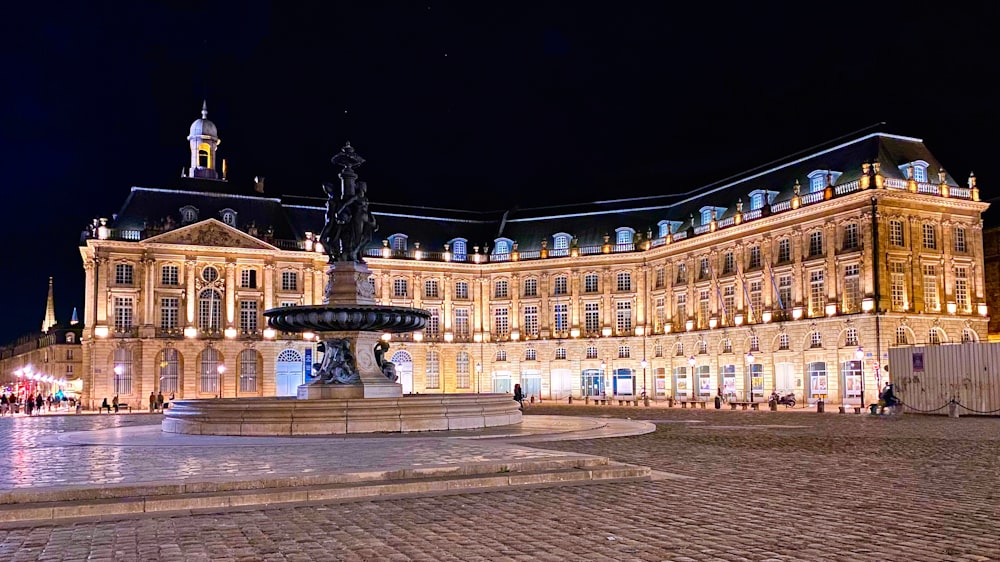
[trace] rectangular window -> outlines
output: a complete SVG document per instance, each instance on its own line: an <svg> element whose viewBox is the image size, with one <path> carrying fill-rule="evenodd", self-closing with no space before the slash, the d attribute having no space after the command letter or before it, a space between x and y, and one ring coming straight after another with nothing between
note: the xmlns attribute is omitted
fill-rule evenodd
<svg viewBox="0 0 1000 562"><path fill-rule="evenodd" d="M455 330L455 336L459 339L468 339L470 334L469 323L469 309L465 308L457 308L454 310L455 318L454 328Z"/></svg>
<svg viewBox="0 0 1000 562"><path fill-rule="evenodd" d="M440 388L440 380L439 355L437 351L431 350L427 351L426 368L426 388Z"/></svg>
<svg viewBox="0 0 1000 562"><path fill-rule="evenodd" d="M172 330L178 328L179 304L179 298L171 297L160 298L160 327L164 330Z"/></svg>
<svg viewBox="0 0 1000 562"><path fill-rule="evenodd" d="M408 280L404 278L397 278L393 280L393 298L404 298L408 296Z"/></svg>
<svg viewBox="0 0 1000 562"><path fill-rule="evenodd" d="M783 310L787 310L790 306L792 301L792 275L784 275L779 277L778 284L778 294L780 302L779 305Z"/></svg>
<svg viewBox="0 0 1000 562"><path fill-rule="evenodd" d="M734 257L732 252L728 252L724 254L723 261L723 274L732 274L735 270L735 264Z"/></svg>
<svg viewBox="0 0 1000 562"><path fill-rule="evenodd" d="M820 231L815 231L810 234L809 251L809 256L812 257L821 256L823 253L823 233Z"/></svg>
<svg viewBox="0 0 1000 562"><path fill-rule="evenodd" d="M179 268L175 265L164 265L161 271L161 284L167 286L175 286L179 285Z"/></svg>
<svg viewBox="0 0 1000 562"><path fill-rule="evenodd" d="M554 295L564 295L568 294L568 277L564 276L559 276L554 279Z"/></svg>
<svg viewBox="0 0 1000 562"><path fill-rule="evenodd" d="M785 263L791 261L791 252L790 241L788 238L784 238L779 240L778 247L778 263Z"/></svg>
<svg viewBox="0 0 1000 562"><path fill-rule="evenodd" d="M239 376L241 393L257 393L258 369L258 355L256 351L251 349L246 349L239 354L240 366Z"/></svg>
<svg viewBox="0 0 1000 562"><path fill-rule="evenodd" d="M505 280L497 280L494 285L495 288L494 293L494 298L509 298L509 291L508 282Z"/></svg>
<svg viewBox="0 0 1000 562"><path fill-rule="evenodd" d="M258 327L258 302L255 300L241 300L239 303L239 315L240 330L242 334L256 334Z"/></svg>
<svg viewBox="0 0 1000 562"><path fill-rule="evenodd" d="M115 283L118 285L132 285L134 281L134 276L133 274L134 270L132 264L116 264L115 269Z"/></svg>
<svg viewBox="0 0 1000 562"><path fill-rule="evenodd" d="M456 387L462 389L467 389L471 387L470 366L470 361L469 354L465 352L459 352L457 356L456 365Z"/></svg>
<svg viewBox="0 0 1000 562"><path fill-rule="evenodd" d="M761 267L761 256L760 247L755 245L750 248L749 260L748 265L748 269L757 269Z"/></svg>
<svg viewBox="0 0 1000 562"><path fill-rule="evenodd" d="M427 338L432 339L436 339L440 337L440 309L435 307L427 308L426 309L430 314L425 326L424 331Z"/></svg>
<svg viewBox="0 0 1000 562"><path fill-rule="evenodd" d="M698 311L697 324L699 328L707 328L710 311L709 290L701 290L699 293L699 298Z"/></svg>
<svg viewBox="0 0 1000 562"><path fill-rule="evenodd" d="M757 322L762 320L763 307L762 282L758 280L749 282L749 301L752 312L751 317L752 315L751 321Z"/></svg>
<svg viewBox="0 0 1000 562"><path fill-rule="evenodd" d="M904 246L904 233L902 221L892 220L889 223L889 245L900 247Z"/></svg>
<svg viewBox="0 0 1000 562"><path fill-rule="evenodd" d="M859 311L861 298L860 277L860 266L857 264L851 264L844 267L844 286L842 308L844 313L854 313Z"/></svg>
<svg viewBox="0 0 1000 562"><path fill-rule="evenodd" d="M687 269L685 264L682 263L677 266L677 271L676 284L682 284L687 283Z"/></svg>
<svg viewBox="0 0 1000 562"><path fill-rule="evenodd" d="M568 332L569 328L568 323L568 304L558 304L554 306L554 328L555 332L560 334Z"/></svg>
<svg viewBox="0 0 1000 562"><path fill-rule="evenodd" d="M905 311L907 307L907 303L905 287L906 280L905 265L901 262L890 262L891 302L893 311Z"/></svg>
<svg viewBox="0 0 1000 562"><path fill-rule="evenodd" d="M114 327L117 332L125 332L131 330L133 323L133 297L114 297Z"/></svg>
<svg viewBox="0 0 1000 562"><path fill-rule="evenodd" d="M598 287L599 287L597 274L588 274L585 276L584 291L586 293L594 293L598 292Z"/></svg>
<svg viewBox="0 0 1000 562"><path fill-rule="evenodd" d="M936 239L936 234L934 226L930 224L923 224L923 247L926 249L937 250Z"/></svg>
<svg viewBox="0 0 1000 562"><path fill-rule="evenodd" d="M723 289L723 310L721 311L723 315L723 324L729 324L736 312L735 297L735 286L730 285Z"/></svg>
<svg viewBox="0 0 1000 562"><path fill-rule="evenodd" d="M256 269L241 269L240 287L246 289L257 289L256 274Z"/></svg>
<svg viewBox="0 0 1000 562"><path fill-rule="evenodd" d="M969 297L968 269L965 267L955 267L955 298L958 311L967 313L971 311L971 303Z"/></svg>
<svg viewBox="0 0 1000 562"><path fill-rule="evenodd" d="M600 320L599 303L587 303L584 305L585 311L585 333L588 335L600 333Z"/></svg>
<svg viewBox="0 0 1000 562"><path fill-rule="evenodd" d="M439 285L437 280L428 279L430 280L425 280L424 298L431 299L436 299L440 298L439 291Z"/></svg>
<svg viewBox="0 0 1000 562"><path fill-rule="evenodd" d="M66 361L70 361L74 359L74 350L70 349L69 349L67 350L66 351Z"/></svg>
<svg viewBox="0 0 1000 562"><path fill-rule="evenodd" d="M616 301L616 330L619 335L626 335L631 333L632 328L631 301Z"/></svg>
<svg viewBox="0 0 1000 562"><path fill-rule="evenodd" d="M809 271L810 284L809 303L809 316L821 316L825 314L826 297L824 271L822 270Z"/></svg>
<svg viewBox="0 0 1000 562"><path fill-rule="evenodd" d="M656 297L654 311L654 331L657 333L662 333L666 322L666 314L665 297Z"/></svg>
<svg viewBox="0 0 1000 562"><path fill-rule="evenodd" d="M711 275L710 268L710 262L708 258L701 258L699 261L699 266L698 279L701 280L709 279Z"/></svg>
<svg viewBox="0 0 1000 562"><path fill-rule="evenodd" d="M631 277L630 273L626 272L619 272L617 275L617 291L632 291Z"/></svg>
<svg viewBox="0 0 1000 562"><path fill-rule="evenodd" d="M555 355L555 359L558 360L565 360L567 357L567 353L566 348L561 347L556 349Z"/></svg>
<svg viewBox="0 0 1000 562"><path fill-rule="evenodd" d="M958 253L963 253L967 252L966 237L966 232L964 228L960 227L956 227L954 230L954 251Z"/></svg>
<svg viewBox="0 0 1000 562"><path fill-rule="evenodd" d="M858 227L856 223L848 223L844 228L844 237L843 248L846 250L858 249L859 245Z"/></svg>
<svg viewBox="0 0 1000 562"><path fill-rule="evenodd" d="M676 294L676 313L675 322L679 323L678 329L688 320L688 314L686 308L687 294Z"/></svg>
<svg viewBox="0 0 1000 562"><path fill-rule="evenodd" d="M294 291L298 290L298 273L295 271L282 271L282 291Z"/></svg>
<svg viewBox="0 0 1000 562"><path fill-rule="evenodd" d="M663 288L665 285L665 267L660 267L655 270L655 288Z"/></svg>
<svg viewBox="0 0 1000 562"><path fill-rule="evenodd" d="M504 307L495 309L494 315L494 328L495 336L499 339L506 339L509 335L509 309Z"/></svg>
<svg viewBox="0 0 1000 562"><path fill-rule="evenodd" d="M539 333L538 306L526 306L524 309L524 331L526 336L531 337L537 337Z"/></svg>
<svg viewBox="0 0 1000 562"><path fill-rule="evenodd" d="M537 279L533 278L525 279L524 286L524 297L536 297L538 293L537 289L538 285Z"/></svg>
<svg viewBox="0 0 1000 562"><path fill-rule="evenodd" d="M923 273L924 310L928 312L940 312L940 305L938 289L938 284L937 269L935 265L922 265Z"/></svg>
<svg viewBox="0 0 1000 562"><path fill-rule="evenodd" d="M455 283L455 298L459 300L465 300L469 299L468 283L464 281L459 281Z"/></svg>

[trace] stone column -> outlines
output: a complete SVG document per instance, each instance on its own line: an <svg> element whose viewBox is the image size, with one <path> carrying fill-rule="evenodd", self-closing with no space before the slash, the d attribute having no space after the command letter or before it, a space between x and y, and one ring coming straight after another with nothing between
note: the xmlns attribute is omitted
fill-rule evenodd
<svg viewBox="0 0 1000 562"><path fill-rule="evenodd" d="M105 257L99 257L95 259L95 271L97 275L96 316L96 324L101 325L107 325L108 321L108 312L109 290L108 286L109 272L109 259Z"/></svg>
<svg viewBox="0 0 1000 562"><path fill-rule="evenodd" d="M265 263L262 273L263 273L263 285L264 311L275 307L274 296L274 283L275 267L273 263Z"/></svg>
<svg viewBox="0 0 1000 562"><path fill-rule="evenodd" d="M196 290L195 278L196 270L196 261L192 260L185 261L186 285L186 321L185 326L192 326L195 322L197 295Z"/></svg>
<svg viewBox="0 0 1000 562"><path fill-rule="evenodd" d="M225 328L234 327L235 318L237 313L235 296L237 283L236 280L235 260L231 259L227 259L225 266L225 278L224 282L225 298Z"/></svg>

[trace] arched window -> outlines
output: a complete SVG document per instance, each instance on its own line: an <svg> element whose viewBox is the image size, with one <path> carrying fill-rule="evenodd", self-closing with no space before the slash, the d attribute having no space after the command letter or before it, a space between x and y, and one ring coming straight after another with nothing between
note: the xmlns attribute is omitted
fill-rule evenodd
<svg viewBox="0 0 1000 562"><path fill-rule="evenodd" d="M552 255L557 256L564 256L569 254L569 249L571 237L568 233L559 233L554 235L553 240L553 248Z"/></svg>
<svg viewBox="0 0 1000 562"><path fill-rule="evenodd" d="M631 244L633 241L634 229L626 227L616 229L616 244L620 245L627 244Z"/></svg>
<svg viewBox="0 0 1000 562"><path fill-rule="evenodd" d="M976 333L972 330L968 328L964 328L962 332L962 342L967 343L977 341Z"/></svg>
<svg viewBox="0 0 1000 562"><path fill-rule="evenodd" d="M221 361L221 356L217 349L211 348L205 348L201 354L201 359L199 369L199 391L203 393L219 394L219 380Z"/></svg>
<svg viewBox="0 0 1000 562"><path fill-rule="evenodd" d="M495 360L498 362L503 362L507 361L507 355L506 351L501 349L497 351Z"/></svg>
<svg viewBox="0 0 1000 562"><path fill-rule="evenodd" d="M598 348L595 346L588 346L586 349L586 359L598 359Z"/></svg>
<svg viewBox="0 0 1000 562"><path fill-rule="evenodd" d="M462 389L467 389L471 387L470 366L470 357L468 352L461 351L457 353L456 360L456 387Z"/></svg>
<svg viewBox="0 0 1000 562"><path fill-rule="evenodd" d="M464 239L455 239L452 243L452 251L455 261L465 261L467 254L467 241Z"/></svg>
<svg viewBox="0 0 1000 562"><path fill-rule="evenodd" d="M232 209L228 208L221 211L220 214L223 222L229 226L236 227L237 221L237 213Z"/></svg>
<svg viewBox="0 0 1000 562"><path fill-rule="evenodd" d="M856 328L849 328L846 330L845 341L845 346L849 347L853 347L858 346L858 333Z"/></svg>
<svg viewBox="0 0 1000 562"><path fill-rule="evenodd" d="M128 395L132 393L133 363L132 351L126 348L119 348L114 350L113 355L113 365L112 372L114 377L113 382L114 393L117 395Z"/></svg>
<svg viewBox="0 0 1000 562"><path fill-rule="evenodd" d="M65 341L67 344L71 344L75 342L75 334L71 332L65 334Z"/></svg>
<svg viewBox="0 0 1000 562"><path fill-rule="evenodd" d="M166 348L161 351L158 365L159 371L159 390L164 393L169 394L176 393L179 389L179 377L181 362L180 354L177 349L171 348Z"/></svg>
<svg viewBox="0 0 1000 562"><path fill-rule="evenodd" d="M818 331L813 331L810 335L810 348L821 348L823 344L822 341L822 334Z"/></svg>
<svg viewBox="0 0 1000 562"><path fill-rule="evenodd" d="M197 221L198 217L198 209L194 207L189 205L181 208L180 212L183 223L191 223Z"/></svg>
<svg viewBox="0 0 1000 562"><path fill-rule="evenodd" d="M426 358L426 388L440 388L440 361L438 352L434 350L428 350Z"/></svg>
<svg viewBox="0 0 1000 562"><path fill-rule="evenodd" d="M215 333L220 331L221 327L221 318L222 298L220 293L213 289L205 289L199 295L199 326L202 332L207 333Z"/></svg>
<svg viewBox="0 0 1000 562"><path fill-rule="evenodd" d="M260 358L258 352L253 349L244 349L239 356L239 379L240 383L239 388L241 393L257 393Z"/></svg>

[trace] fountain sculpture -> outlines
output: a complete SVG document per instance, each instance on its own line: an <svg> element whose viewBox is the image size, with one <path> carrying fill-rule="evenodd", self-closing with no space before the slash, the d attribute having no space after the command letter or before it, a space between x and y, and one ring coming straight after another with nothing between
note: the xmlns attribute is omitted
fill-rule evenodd
<svg viewBox="0 0 1000 562"><path fill-rule="evenodd" d="M278 397L175 401L165 413L162 427L165 432L222 435L304 435L468 429L520 423L521 415L517 405L508 394L429 394L404 396L392 363L386 360L389 344L380 337L386 333L403 333L421 329L430 315L421 309L376 305L368 267L362 256L378 225L369 208L366 183L357 181L355 169L365 161L348 142L331 161L342 168L340 190L330 183L322 184L327 196L325 223L318 239L328 257L328 280L322 305L274 308L264 312L271 327L284 332L313 332L319 335L318 351L323 354L313 379L298 387L297 399Z"/></svg>

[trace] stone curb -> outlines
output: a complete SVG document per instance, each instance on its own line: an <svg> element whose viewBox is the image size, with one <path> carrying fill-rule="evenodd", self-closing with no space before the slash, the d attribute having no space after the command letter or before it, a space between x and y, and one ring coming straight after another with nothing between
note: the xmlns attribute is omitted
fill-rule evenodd
<svg viewBox="0 0 1000 562"><path fill-rule="evenodd" d="M511 487L572 485L592 482L649 481L653 472L647 467L614 463L603 457L577 457L579 458L509 463L498 462L476 463L445 467L235 482L137 486L36 492L17 492L4 494L5 505L0 506L0 524L8 525L85 518L115 519L149 513L213 511L287 503L357 501L386 497L483 492Z"/></svg>

